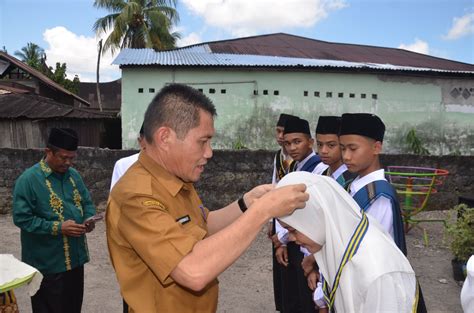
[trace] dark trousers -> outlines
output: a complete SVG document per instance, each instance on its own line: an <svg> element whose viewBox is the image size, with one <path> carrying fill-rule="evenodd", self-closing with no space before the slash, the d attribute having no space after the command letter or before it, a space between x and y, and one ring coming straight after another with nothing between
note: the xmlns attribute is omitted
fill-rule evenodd
<svg viewBox="0 0 474 313"><path fill-rule="evenodd" d="M292 242L287 243L288 257L288 261L289 263L282 275L282 282L281 291L282 295L281 308L281 313L315 313L315 306L312 297L312 292L309 288L301 265L304 255L300 250L300 246Z"/></svg>
<svg viewBox="0 0 474 313"><path fill-rule="evenodd" d="M36 294L31 299L33 313L80 313L82 307L84 284L84 267L80 266L69 271L53 274L44 275L40 288Z"/></svg>

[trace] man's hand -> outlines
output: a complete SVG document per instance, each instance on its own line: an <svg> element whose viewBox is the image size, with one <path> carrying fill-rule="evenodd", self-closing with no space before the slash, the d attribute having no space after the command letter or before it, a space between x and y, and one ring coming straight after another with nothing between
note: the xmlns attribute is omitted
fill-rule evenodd
<svg viewBox="0 0 474 313"><path fill-rule="evenodd" d="M305 206L306 202L309 198L309 194L306 193L306 184L295 184L286 186L276 189L274 189L266 193L255 201L255 204L259 204L260 210L264 210L269 214L268 218L273 217L279 217L291 214L296 208L301 208Z"/></svg>
<svg viewBox="0 0 474 313"><path fill-rule="evenodd" d="M271 240L272 240L273 232L273 223L274 222L270 221L267 226L268 227L267 230L267 237Z"/></svg>
<svg viewBox="0 0 474 313"><path fill-rule="evenodd" d="M317 285L318 275L316 271L314 270L307 275L307 279L308 287L313 291L316 289Z"/></svg>
<svg viewBox="0 0 474 313"><path fill-rule="evenodd" d="M254 201L260 198L265 194L270 191L274 189L274 185L270 184L264 184L255 187L251 190L244 194L244 196L243 196L245 204L249 207L253 204Z"/></svg>
<svg viewBox="0 0 474 313"><path fill-rule="evenodd" d="M305 277L306 276L311 272L314 270L314 266L316 263L313 253L312 255L305 256L302 261L301 265L303 269L304 273Z"/></svg>
<svg viewBox="0 0 474 313"><path fill-rule="evenodd" d="M278 238L278 234L274 234L271 238L272 241L275 248L275 249L281 246L282 244L282 243Z"/></svg>
<svg viewBox="0 0 474 313"><path fill-rule="evenodd" d="M86 226L81 224L77 224L74 220L68 220L64 222L63 222L61 226L61 231L64 235L72 237L77 237L81 236L86 233Z"/></svg>
<svg viewBox="0 0 474 313"><path fill-rule="evenodd" d="M276 249L275 254L275 256L278 263L286 267L288 264L288 256L287 247L285 246L280 246Z"/></svg>

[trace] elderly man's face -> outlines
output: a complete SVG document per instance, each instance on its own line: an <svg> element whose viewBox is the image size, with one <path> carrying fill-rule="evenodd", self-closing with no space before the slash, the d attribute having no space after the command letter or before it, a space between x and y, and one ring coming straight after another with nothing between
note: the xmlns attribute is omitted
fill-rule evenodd
<svg viewBox="0 0 474 313"><path fill-rule="evenodd" d="M73 165L73 162L76 156L76 151L70 151L62 149L58 149L58 151L54 152L51 149L47 148L45 150L46 154L46 158L45 160L49 166L54 172L62 174L67 172L68 168Z"/></svg>
<svg viewBox="0 0 474 313"><path fill-rule="evenodd" d="M199 180L201 174L204 170L204 166L206 165L208 160L212 157L211 140L215 132L212 115L207 112L200 110L200 122L198 126L189 130L185 137L181 140L174 135L171 141L167 168L176 176L180 178L185 182L195 182Z"/></svg>

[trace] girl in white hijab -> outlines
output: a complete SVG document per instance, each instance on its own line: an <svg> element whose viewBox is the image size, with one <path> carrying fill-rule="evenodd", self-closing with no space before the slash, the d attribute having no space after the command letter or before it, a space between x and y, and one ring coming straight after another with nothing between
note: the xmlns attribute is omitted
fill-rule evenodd
<svg viewBox="0 0 474 313"><path fill-rule="evenodd" d="M417 312L418 290L415 274L407 259L395 244L391 238L374 219L360 211L359 207L349 194L334 180L328 177L302 172L295 172L287 175L279 182L278 187L298 183L305 183L310 197L304 209L296 209L292 215L280 218L290 233L290 238L313 253L322 275L326 301L330 310L338 312Z"/></svg>

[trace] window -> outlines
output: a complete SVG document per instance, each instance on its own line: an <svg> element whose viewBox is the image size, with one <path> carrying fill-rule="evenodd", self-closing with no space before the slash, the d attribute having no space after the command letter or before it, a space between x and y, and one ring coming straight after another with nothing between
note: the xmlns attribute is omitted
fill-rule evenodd
<svg viewBox="0 0 474 313"><path fill-rule="evenodd" d="M372 94L372 99L377 99L378 98L377 94Z"/></svg>
<svg viewBox="0 0 474 313"><path fill-rule="evenodd" d="M319 91L315 91L314 93L314 97L320 97L320 92Z"/></svg>
<svg viewBox="0 0 474 313"><path fill-rule="evenodd" d="M199 88L198 91L202 93L203 93L203 89L201 88Z"/></svg>
<svg viewBox="0 0 474 313"><path fill-rule="evenodd" d="M341 98L343 98L344 94L342 93L338 93L338 97Z"/></svg>
<svg viewBox="0 0 474 313"><path fill-rule="evenodd" d="M226 89L221 89L220 93L221 91L221 94L226 94Z"/></svg>
<svg viewBox="0 0 474 313"><path fill-rule="evenodd" d="M149 88L149 93L154 93L155 92L155 88Z"/></svg>
<svg viewBox="0 0 474 313"><path fill-rule="evenodd" d="M254 95L258 95L258 90L254 90L253 93Z"/></svg>
<svg viewBox="0 0 474 313"><path fill-rule="evenodd" d="M215 89L214 88L210 88L209 91L210 94L214 94L215 93Z"/></svg>
<svg viewBox="0 0 474 313"><path fill-rule="evenodd" d="M138 88L138 93L143 93L144 89L142 88Z"/></svg>
<svg viewBox="0 0 474 313"><path fill-rule="evenodd" d="M304 91L304 96L307 97L308 95L308 91Z"/></svg>
<svg viewBox="0 0 474 313"><path fill-rule="evenodd" d="M277 96L278 94L279 96L279 90L274 90L273 94Z"/></svg>
<svg viewBox="0 0 474 313"><path fill-rule="evenodd" d="M326 92L326 96L327 98L331 98L332 96L332 92Z"/></svg>
<svg viewBox="0 0 474 313"><path fill-rule="evenodd" d="M263 90L263 95L268 95L268 90Z"/></svg>
<svg viewBox="0 0 474 313"><path fill-rule="evenodd" d="M364 99L366 98L366 94L361 94L361 98Z"/></svg>
<svg viewBox="0 0 474 313"><path fill-rule="evenodd" d="M350 93L349 96L351 98L355 98L355 94L354 93Z"/></svg>

